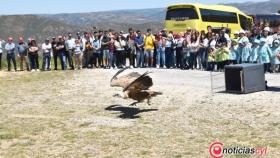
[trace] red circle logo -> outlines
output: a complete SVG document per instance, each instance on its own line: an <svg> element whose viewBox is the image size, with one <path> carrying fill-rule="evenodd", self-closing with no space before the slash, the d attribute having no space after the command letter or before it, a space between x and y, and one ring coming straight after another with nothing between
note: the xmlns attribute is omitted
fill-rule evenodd
<svg viewBox="0 0 280 158"><path fill-rule="evenodd" d="M222 158L223 156L223 143L219 142L214 142L210 145L209 150L209 152L212 158Z"/></svg>

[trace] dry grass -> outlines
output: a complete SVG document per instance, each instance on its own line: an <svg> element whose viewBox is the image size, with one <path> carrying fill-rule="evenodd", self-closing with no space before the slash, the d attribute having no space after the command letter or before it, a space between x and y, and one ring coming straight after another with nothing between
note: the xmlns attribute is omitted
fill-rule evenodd
<svg viewBox="0 0 280 158"><path fill-rule="evenodd" d="M108 158L115 157L178 157L209 157L208 149L211 142L218 140L228 145L256 146L257 147L268 146L269 150L267 157L279 157L280 153L280 129L279 92L268 91L244 95L217 93L213 97L210 93L209 76L207 72L171 70L154 70L153 76L155 84L153 89L163 92L163 95L153 99L150 106L145 103L139 104L135 107L127 107L132 101L112 96L121 91L117 88L110 88L108 83L114 71L108 70L84 70L82 71L27 73L15 73L11 74L2 72L0 82L0 157L104 157ZM279 85L279 75L268 75L269 83L275 86Z"/></svg>

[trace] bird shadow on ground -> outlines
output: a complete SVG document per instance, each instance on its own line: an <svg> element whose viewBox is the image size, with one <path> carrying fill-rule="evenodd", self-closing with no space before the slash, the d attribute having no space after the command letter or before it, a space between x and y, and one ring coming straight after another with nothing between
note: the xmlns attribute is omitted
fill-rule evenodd
<svg viewBox="0 0 280 158"><path fill-rule="evenodd" d="M124 119L133 119L140 118L139 114L141 113L154 111L158 111L158 109L145 109L141 110L140 108L132 107L127 107L120 105L113 105L106 107L105 110L110 111L119 111L120 113L121 114L117 117Z"/></svg>

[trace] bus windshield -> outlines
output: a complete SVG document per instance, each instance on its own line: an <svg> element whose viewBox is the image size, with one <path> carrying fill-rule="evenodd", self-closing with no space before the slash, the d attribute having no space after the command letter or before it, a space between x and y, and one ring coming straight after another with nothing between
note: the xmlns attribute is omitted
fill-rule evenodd
<svg viewBox="0 0 280 158"><path fill-rule="evenodd" d="M250 20L246 17L242 15L239 14L240 24L241 28L245 30L250 30L251 28L251 24Z"/></svg>
<svg viewBox="0 0 280 158"><path fill-rule="evenodd" d="M198 15L195 9L193 8L179 8L175 9L172 9L168 10L166 16L166 20L172 20L181 21L193 19L198 19Z"/></svg>

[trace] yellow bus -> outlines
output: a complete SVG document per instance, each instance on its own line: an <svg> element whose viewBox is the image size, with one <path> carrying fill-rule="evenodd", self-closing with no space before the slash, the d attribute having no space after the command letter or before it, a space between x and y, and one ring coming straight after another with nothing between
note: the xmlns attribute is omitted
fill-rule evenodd
<svg viewBox="0 0 280 158"><path fill-rule="evenodd" d="M252 18L248 16L235 7L220 5L213 5L191 4L178 4L176 5L172 5L167 8L165 23L165 28L169 31L182 32L186 31L186 28L190 27L191 29L195 29L199 31L203 30L207 32L207 26L211 26L214 30L219 31L222 27L226 27L230 33L234 33L236 31L240 31L241 29L246 30L251 29L253 22Z"/></svg>

